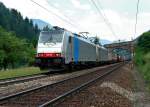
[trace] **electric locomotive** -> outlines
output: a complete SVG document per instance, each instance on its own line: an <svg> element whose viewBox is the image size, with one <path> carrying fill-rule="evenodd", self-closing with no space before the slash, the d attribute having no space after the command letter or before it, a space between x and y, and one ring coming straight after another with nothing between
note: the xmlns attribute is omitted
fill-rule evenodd
<svg viewBox="0 0 150 107"><path fill-rule="evenodd" d="M85 38L80 35L76 34L64 29L58 27L54 27L52 30L48 31L41 31L40 34L37 47L36 64L37 65L41 68L46 68L44 67L53 68L71 68L74 66L89 65L93 65L103 63L107 63L111 61L113 59L109 57L109 54L107 49L101 46L95 44L86 38Z"/></svg>

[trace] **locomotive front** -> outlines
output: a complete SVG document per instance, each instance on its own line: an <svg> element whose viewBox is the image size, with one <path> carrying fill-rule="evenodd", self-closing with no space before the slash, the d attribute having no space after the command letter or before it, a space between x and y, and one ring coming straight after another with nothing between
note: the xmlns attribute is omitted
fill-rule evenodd
<svg viewBox="0 0 150 107"><path fill-rule="evenodd" d="M38 66L41 68L50 67L61 66L61 64L63 64L62 51L62 44L64 32L65 31L59 30L60 31L56 30L52 30L50 31L44 31L40 32L40 34L37 47L36 63L37 67Z"/></svg>

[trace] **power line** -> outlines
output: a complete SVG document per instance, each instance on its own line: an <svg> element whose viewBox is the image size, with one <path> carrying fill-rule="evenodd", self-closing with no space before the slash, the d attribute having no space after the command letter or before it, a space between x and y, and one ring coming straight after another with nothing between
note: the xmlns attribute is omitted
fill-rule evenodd
<svg viewBox="0 0 150 107"><path fill-rule="evenodd" d="M77 29L77 26L65 19L61 17L52 11L51 11L38 3L32 0L29 0L32 2L45 10L50 13L54 15L63 21L69 24L70 25L71 25L75 28Z"/></svg>
<svg viewBox="0 0 150 107"><path fill-rule="evenodd" d="M112 27L109 22L107 17L105 17L107 16L103 14L96 4L94 0L91 0L92 3L96 8L100 16L102 16L104 21L108 27L111 31L114 37L116 38L117 37L118 38L115 33Z"/></svg>
<svg viewBox="0 0 150 107"><path fill-rule="evenodd" d="M100 2L100 0L96 0L99 2L97 2L101 10L102 10L103 16L106 20L108 25L109 25L111 30L113 30L111 31L115 33L112 34L114 34L116 38L116 35L111 24L106 14L105 13L103 8ZM117 37L118 39L118 36Z"/></svg>
<svg viewBox="0 0 150 107"><path fill-rule="evenodd" d="M109 25L110 23L109 21L108 18L103 10L103 8L99 0L97 0L98 2L98 4L101 9L104 16L108 23Z"/></svg>
<svg viewBox="0 0 150 107"><path fill-rule="evenodd" d="M70 22L71 21L76 22L74 20L70 19L67 15L63 14L63 15L67 20L68 18ZM54 8L58 10L59 10L57 7L50 3L48 4L50 5ZM77 25L76 27L78 27Z"/></svg>
<svg viewBox="0 0 150 107"><path fill-rule="evenodd" d="M136 18L134 31L134 38L135 38L137 31L137 24L138 20L139 8L139 4L140 0L137 0L137 4L136 13Z"/></svg>

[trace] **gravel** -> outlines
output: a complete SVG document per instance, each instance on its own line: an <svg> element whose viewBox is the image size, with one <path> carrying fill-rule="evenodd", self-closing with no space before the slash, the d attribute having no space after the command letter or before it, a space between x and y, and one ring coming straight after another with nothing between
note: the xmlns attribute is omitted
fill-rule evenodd
<svg viewBox="0 0 150 107"><path fill-rule="evenodd" d="M134 88L136 93L137 93L136 97L136 101L134 103L134 107L150 107L150 94L146 88L146 84L143 78L140 74L136 69L136 68L133 69L134 73L133 71L134 78L135 86Z"/></svg>
<svg viewBox="0 0 150 107"><path fill-rule="evenodd" d="M110 70L114 68L115 67L117 67L115 66L113 67L106 67L108 68L101 70L103 69L99 69L89 74L80 76L76 78L68 80L69 81L65 81L59 84L55 84L54 86L50 86L40 89L42 90L37 90L33 92L29 93L16 97L13 98L8 100L8 102L1 102L2 105L11 106L22 106L19 104L26 104L26 106L37 106L44 103L45 102L56 97L57 96L58 96L74 88L75 87L76 87L90 80L99 76L100 75L104 74L106 70Z"/></svg>
<svg viewBox="0 0 150 107"><path fill-rule="evenodd" d="M15 93L29 89L35 88L41 86L51 84L55 82L63 79L72 77L74 76L83 75L87 73L91 72L98 69L102 69L113 65L108 65L106 66L98 67L90 69L83 70L75 72L70 73L60 74L52 76L47 76L47 77L34 80L26 82L13 84L4 86L2 87L0 87L0 97L6 96L11 94Z"/></svg>
<svg viewBox="0 0 150 107"><path fill-rule="evenodd" d="M133 74L129 64L126 64L126 65L122 67L105 78L105 79L98 81L94 84L86 89L83 90L77 94L73 96L61 103L62 104L57 105L57 107L133 107L133 103L135 98L135 94L133 92L134 82ZM105 84L109 82L108 87L101 84ZM117 87L118 88L113 88L113 87ZM124 91L119 91L122 90ZM127 94L129 95L126 95ZM131 97L133 98L130 98Z"/></svg>

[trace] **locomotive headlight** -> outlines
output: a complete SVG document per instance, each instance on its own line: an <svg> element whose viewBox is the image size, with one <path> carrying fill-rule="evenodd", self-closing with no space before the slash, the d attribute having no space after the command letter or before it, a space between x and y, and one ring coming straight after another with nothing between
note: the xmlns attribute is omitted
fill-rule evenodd
<svg viewBox="0 0 150 107"><path fill-rule="evenodd" d="M44 58L49 57L61 57L61 53L38 53L38 57L46 57Z"/></svg>
<svg viewBox="0 0 150 107"><path fill-rule="evenodd" d="M39 57L43 57L43 54L41 53L38 54Z"/></svg>
<svg viewBox="0 0 150 107"><path fill-rule="evenodd" d="M60 57L62 55L59 53L54 54L58 57Z"/></svg>
<svg viewBox="0 0 150 107"><path fill-rule="evenodd" d="M48 57L51 57L53 55L50 53L46 53L44 54Z"/></svg>

